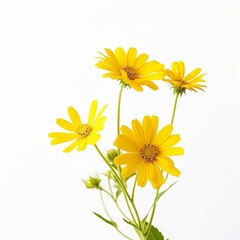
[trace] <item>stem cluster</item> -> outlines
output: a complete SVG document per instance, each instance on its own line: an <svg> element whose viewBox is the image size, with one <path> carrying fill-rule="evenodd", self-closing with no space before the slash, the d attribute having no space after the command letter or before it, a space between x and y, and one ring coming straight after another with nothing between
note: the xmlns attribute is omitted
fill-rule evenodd
<svg viewBox="0 0 240 240"><path fill-rule="evenodd" d="M110 174L107 175L108 181L108 190L101 188L99 188L102 204L106 214L110 220L105 220L116 228L116 229L121 235L127 239L134 240L121 231L119 229L117 225L113 220L108 211L104 202L103 192L112 199L117 208L122 216L124 221L134 227L135 230L141 240L147 240L152 224L156 208L157 203L160 197L165 191L159 194L159 190L156 191L156 195L152 205L147 214L142 220L140 217L134 200L136 185L136 177L130 195L126 182L129 179L123 179L121 176L121 168L117 167L104 156L96 144L95 147L97 151L108 166L110 170ZM120 89L118 100L117 123L117 134L120 134L120 121L121 103L121 99L124 86L123 84ZM118 202L118 196L122 193L128 210L128 214L126 214L120 206ZM177 102L179 94L177 92L175 99L171 121L172 125L174 120L176 110ZM112 185L117 188L117 192L114 191ZM117 149L118 155L121 154L120 149ZM167 174L166 180L168 176Z"/></svg>

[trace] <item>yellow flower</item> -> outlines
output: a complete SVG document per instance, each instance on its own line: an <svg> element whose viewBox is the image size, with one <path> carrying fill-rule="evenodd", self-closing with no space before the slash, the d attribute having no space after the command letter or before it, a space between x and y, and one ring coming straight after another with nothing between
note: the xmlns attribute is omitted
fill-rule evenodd
<svg viewBox="0 0 240 240"><path fill-rule="evenodd" d="M114 160L114 164L119 165L126 164L121 173L124 178L128 177L136 172L137 182L139 186L144 187L149 179L154 188L159 189L160 187L165 181L162 173L165 171L174 176L180 176L180 171L174 167L174 163L168 156L182 155L184 152L183 148L173 146L180 141L180 135L176 134L171 134L173 130L172 125L167 125L158 131L158 116L145 116L142 121L142 125L138 120L132 120L132 130L126 126L122 126L121 129L122 134L119 134L114 143L118 148L127 152L117 156Z"/></svg>
<svg viewBox="0 0 240 240"><path fill-rule="evenodd" d="M137 56L137 48L131 48L126 52L120 47L115 50L115 53L111 50L107 48L105 50L107 55L100 53L103 56L98 58L101 60L96 64L97 67L108 71L108 73L104 74L103 77L109 77L113 79L121 80L121 81L125 86L129 86L133 88L138 91L143 91L142 85L145 85L154 90L158 89L157 85L155 85L151 80L159 80L163 78L165 74L164 65L156 61L151 61L147 62L148 56L147 54L141 54Z"/></svg>
<svg viewBox="0 0 240 240"><path fill-rule="evenodd" d="M100 138L100 134L97 133L104 128L103 123L106 121L106 117L102 115L107 106L106 104L97 115L97 104L98 104L96 100L94 100L91 105L90 109L87 124L83 123L77 111L72 107L68 107L68 112L71 122L65 120L60 118L56 120L57 124L64 129L71 133L65 132L53 132L48 135L51 139L52 137L51 144L53 145L71 141L76 140L69 145L69 146L64 149L64 152L70 152L76 147L78 151L82 151L86 148L87 144L94 145Z"/></svg>
<svg viewBox="0 0 240 240"><path fill-rule="evenodd" d="M186 76L184 76L185 74L185 67L184 62L180 61L178 62L173 62L172 65L172 70L167 69L166 72L166 76L169 78L163 78L164 81L168 82L172 85L174 89L174 93L180 93L181 96L183 92L184 94L186 90L186 89L197 92L197 89L204 91L205 85L201 84L206 81L202 79L202 77L207 74L203 74L199 75L201 71L201 68L197 68L195 69Z"/></svg>

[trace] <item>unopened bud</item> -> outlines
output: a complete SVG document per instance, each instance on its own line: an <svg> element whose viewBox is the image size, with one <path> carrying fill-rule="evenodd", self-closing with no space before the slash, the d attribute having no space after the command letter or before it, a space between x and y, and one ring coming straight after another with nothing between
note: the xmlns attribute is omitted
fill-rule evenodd
<svg viewBox="0 0 240 240"><path fill-rule="evenodd" d="M100 186L101 179L97 177L91 177L87 180L83 181L86 187L89 188L94 188L98 189L102 188Z"/></svg>
<svg viewBox="0 0 240 240"><path fill-rule="evenodd" d="M114 158L119 155L118 154L117 150L113 149L112 149L108 151L107 154L107 159L112 162L113 162Z"/></svg>

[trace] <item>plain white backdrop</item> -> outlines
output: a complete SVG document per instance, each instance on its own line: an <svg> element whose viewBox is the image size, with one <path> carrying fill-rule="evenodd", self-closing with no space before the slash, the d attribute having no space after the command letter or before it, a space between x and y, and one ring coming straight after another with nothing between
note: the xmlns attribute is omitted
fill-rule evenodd
<svg viewBox="0 0 240 240"><path fill-rule="evenodd" d="M240 240L240 207L239 176L240 160L238 152L239 145L240 93L237 71L239 64L239 29L237 11L239 4L237 0L167 0L129 1L99 0L0 0L0 201L0 240L97 240L123 239L115 230L95 217L91 211L103 213L98 192L86 190L81 180L93 174L104 172L106 168L93 147L88 147L86 152L62 153L64 146L51 146L47 133L60 130L55 123L56 118L67 118L67 106L74 106L86 120L91 100L98 99L100 105L108 103L106 114L108 118L98 146L104 151L112 147L112 142L116 136L116 109L119 86L117 82L101 78L103 71L95 67L97 52L103 51L105 47L113 49L120 46L126 49L136 47L139 52L149 54L150 60L155 59L169 67L173 61L184 60L187 72L199 66L206 73L207 87L206 92L190 93L180 98L175 120L175 132L182 135L181 146L185 147L185 156L173 159L182 173L177 184L160 200L153 223L171 240ZM146 114L158 114L161 127L170 121L174 97L165 83L159 82L159 90L155 92L145 88L144 92L138 93L133 90L124 90L122 106L122 123L128 125L133 118L141 119ZM148 202L147 195L151 196L153 190L148 186L144 189L138 189L139 207L143 208ZM123 230L128 232L128 226L122 224ZM110 205L112 212L116 210Z"/></svg>

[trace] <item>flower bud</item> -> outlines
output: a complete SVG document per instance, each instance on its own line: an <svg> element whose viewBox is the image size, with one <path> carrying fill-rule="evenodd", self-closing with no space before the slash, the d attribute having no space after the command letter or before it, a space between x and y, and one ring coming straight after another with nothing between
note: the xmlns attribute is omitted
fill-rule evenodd
<svg viewBox="0 0 240 240"><path fill-rule="evenodd" d="M97 177L91 177L87 180L83 181L86 187L89 188L94 188L98 189L102 188L100 186L101 179Z"/></svg>
<svg viewBox="0 0 240 240"><path fill-rule="evenodd" d="M119 155L118 154L117 150L113 149L112 149L108 151L107 154L107 159L111 162L113 162L114 158Z"/></svg>

